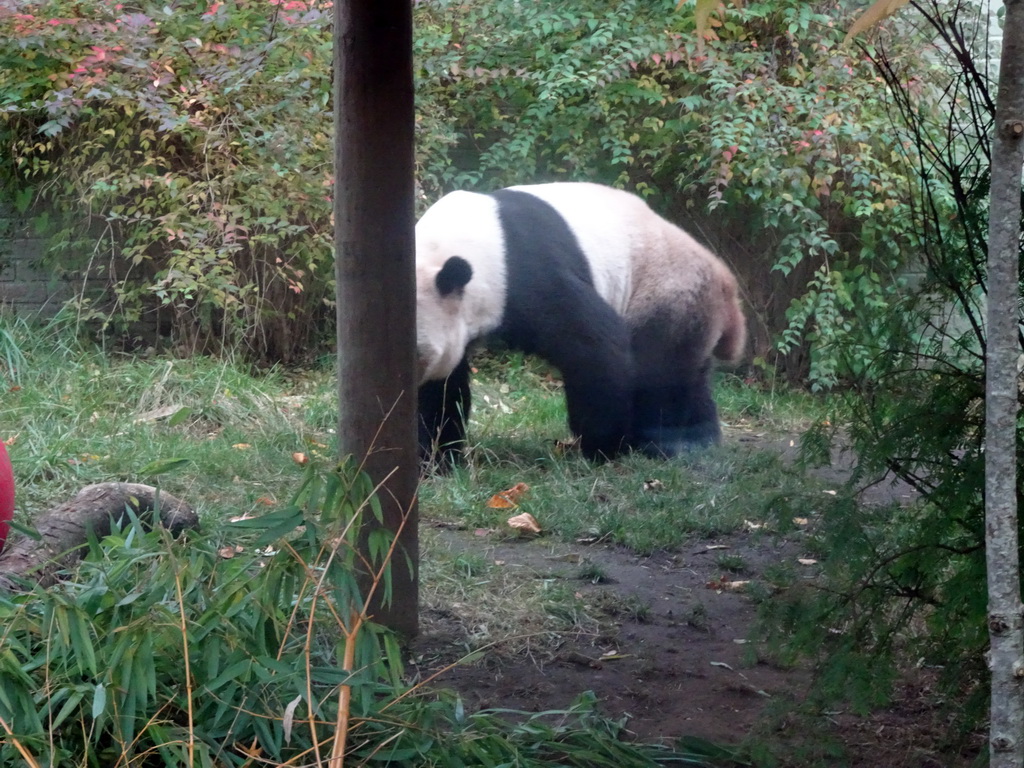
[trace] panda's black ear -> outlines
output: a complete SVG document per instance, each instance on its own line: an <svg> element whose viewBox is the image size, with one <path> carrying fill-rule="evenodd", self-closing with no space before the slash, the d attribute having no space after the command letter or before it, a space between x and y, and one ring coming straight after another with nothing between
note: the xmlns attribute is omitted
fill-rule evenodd
<svg viewBox="0 0 1024 768"><path fill-rule="evenodd" d="M457 256L452 256L447 260L435 279L436 286L441 296L445 297L456 292L461 293L472 277L473 271L471 266L464 258Z"/></svg>

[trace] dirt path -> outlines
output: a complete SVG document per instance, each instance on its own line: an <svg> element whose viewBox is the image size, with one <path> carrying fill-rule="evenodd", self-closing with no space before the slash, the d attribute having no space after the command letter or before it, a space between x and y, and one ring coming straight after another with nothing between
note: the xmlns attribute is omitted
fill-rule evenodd
<svg viewBox="0 0 1024 768"><path fill-rule="evenodd" d="M793 758L783 758L782 766L820 765L883 768L961 768L975 756L938 755L931 751L942 735L941 715L924 679L909 676L891 707L864 718L841 712L821 713L816 726L845 748L846 758L827 757L814 748L795 754L805 746L807 722L786 716L805 692L809 677L807 670L782 667L760 658L750 635L756 619L756 602L742 589L731 589L729 582L760 579L771 565L801 558L799 536L784 542L756 531L689 543L678 551L644 558L617 547L535 541L485 542L468 531L437 531L449 546L470 550L504 568L524 569L539 578L564 581L589 602L606 605L606 619L599 628L565 637L560 645L542 654L494 655L470 665L460 665L443 674L436 685L458 691L469 709L499 707L530 711L566 708L582 691L594 691L603 714L614 719L627 718L628 729L644 742L692 735L728 745L754 733L793 747ZM424 615L424 632L414 647L414 672L424 677L458 658L453 641L463 631L445 610L435 610ZM885 483L873 486L866 501L874 503L907 497L907 487ZM723 551L744 564L742 573L723 574L720 562ZM585 558L603 578L597 583L581 580L579 562ZM842 464L823 471L826 477L842 478Z"/></svg>

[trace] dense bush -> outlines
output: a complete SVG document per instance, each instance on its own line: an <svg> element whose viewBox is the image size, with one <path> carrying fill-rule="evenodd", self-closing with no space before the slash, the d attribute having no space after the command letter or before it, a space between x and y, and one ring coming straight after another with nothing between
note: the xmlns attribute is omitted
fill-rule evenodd
<svg viewBox="0 0 1024 768"><path fill-rule="evenodd" d="M360 521L376 511L368 479L348 469L309 473L292 501L259 518L245 519L207 536L192 534L186 543L173 542L160 532L147 532L137 523L102 542L91 542L91 554L69 582L16 595L0 592L0 730L0 765L68 767L233 766L336 765L334 741L348 746L335 751L353 764L436 766L440 768L561 765L585 768L648 768L659 765L711 766L713 753L725 763L726 752L704 744L684 750L624 743L622 725L597 716L594 698L586 693L567 711L524 714L515 723L496 712L467 713L456 696L427 694L406 685L396 637L367 621L354 574ZM376 564L386 562L389 538L378 529L368 540ZM387 589L386 569L378 588Z"/></svg>
<svg viewBox="0 0 1024 768"><path fill-rule="evenodd" d="M163 308L180 344L199 350L244 343L258 359L289 360L315 335L331 293L330 158L329 104L330 42L325 32L328 15L316 2L272 0L268 3L144 3L128 6L97 1L37 3L5 0L0 5L0 141L6 150L0 170L15 205L25 211L33 202L62 225L49 263L72 274L87 268L108 284L113 302L95 306L103 319L133 322L154 305Z"/></svg>
<svg viewBox="0 0 1024 768"><path fill-rule="evenodd" d="M672 218L694 226L740 270L754 314L754 354L767 364L776 349L789 354L788 371L828 386L847 370L830 350L846 337L881 331L870 314L891 301L905 243L898 234L907 218L905 168L887 121L883 90L866 61L842 49L844 3L758 2L727 12L705 41L697 38L691 14L671 1L571 3L467 0L416 3L418 177L422 204L455 187L484 187L553 179L590 179L636 189ZM258 359L288 360L315 335L331 295L329 13L317 0L277 0L265 3L141 3L130 8L91 0L76 3L0 0L0 142L13 150L0 165L15 203L41 202L55 208L64 227L51 262L69 270L90 266L108 281L118 310L103 317L135 321L147 307L159 306L178 340L191 349L243 342Z"/></svg>

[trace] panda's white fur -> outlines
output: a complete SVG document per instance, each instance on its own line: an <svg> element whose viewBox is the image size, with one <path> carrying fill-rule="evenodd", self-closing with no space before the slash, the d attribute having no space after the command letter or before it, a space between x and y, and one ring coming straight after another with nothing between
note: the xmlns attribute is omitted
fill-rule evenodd
<svg viewBox="0 0 1024 768"><path fill-rule="evenodd" d="M442 379L451 373L462 358L469 343L495 330L500 323L504 310L503 298L506 294L506 270L504 237L498 217L497 201L492 196L465 191L457 191L444 196L427 210L416 225L417 339L421 382ZM473 267L473 277L461 295L438 298L434 279L452 255L463 255Z"/></svg>
<svg viewBox="0 0 1024 768"><path fill-rule="evenodd" d="M417 269L417 339L421 378L421 414L429 410L427 432L443 431L444 411L459 406L461 421L469 407L467 344L493 332L523 339L507 323L537 325L544 339L561 334L561 322L577 321L567 338L554 340L547 357L564 371L572 425L585 433L614 402L632 399L641 419L651 420L651 413L669 413L690 408L684 400L702 401L676 420L715 421L698 425L696 442L714 441L718 434L717 416L707 381L710 357L733 361L743 353L746 329L734 276L718 258L682 230L659 216L634 194L591 183L554 183L514 187L492 194L454 192L440 199L423 215L416 227ZM621 439L671 455L691 440L689 426L634 424ZM457 256L471 266L471 275L442 296L438 275ZM598 298L586 299L587 291L598 296L622 320L609 319ZM507 227L521 224L516 217L526 218L526 229L516 229L510 246ZM590 356L575 353L594 351L595 370L581 370ZM591 375L604 389L591 394L586 379ZM536 221L535 229L551 228L554 233L547 248L546 232L528 228ZM580 313L599 331L579 325ZM452 440L462 440L464 425L460 422ZM519 276L510 285L510 258ZM572 269L590 270L583 283ZM608 334L607 345L593 334ZM439 387L448 376L452 386Z"/></svg>

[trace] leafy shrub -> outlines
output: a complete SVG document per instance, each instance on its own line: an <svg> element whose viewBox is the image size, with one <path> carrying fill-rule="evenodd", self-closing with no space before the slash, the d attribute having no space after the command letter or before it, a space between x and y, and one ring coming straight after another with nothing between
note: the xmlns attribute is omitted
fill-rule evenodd
<svg viewBox="0 0 1024 768"><path fill-rule="evenodd" d="M366 624L354 575L356 556L352 544L370 487L366 479L348 472L320 477L311 473L292 503L258 520L241 521L230 532L237 538L247 527L258 535L245 541L247 554L236 554L235 541L220 549L211 537L199 537L181 547L136 526L93 547L75 582L2 600L4 646L0 716L9 737L0 748L5 765L29 754L49 765L168 765L242 765L247 753L279 756L310 749L338 719L339 691L352 691L352 713L367 713L379 693L396 687L400 666L386 663L399 655L393 638ZM370 537L378 563L387 555L387 541Z"/></svg>
<svg viewBox="0 0 1024 768"><path fill-rule="evenodd" d="M735 260L755 311L754 354L764 364L781 351L789 371L827 387L865 361L840 360L832 350L845 339L881 332L871 312L890 303L906 243L896 233L906 221L905 168L893 140L878 83L866 62L840 49L845 3L761 2L726 12L710 40L697 40L691 15L663 2L601 0L578 8L554 2L465 2L416 4L418 174L421 205L454 188L490 187L548 179L590 179L637 189L673 219L695 218L695 225ZM0 1L0 139L14 150L0 168L17 204L48 203L66 226L52 261L63 269L91 268L109 283L117 312L93 303L99 317L132 323L155 304L161 320L187 349L213 349L242 342L257 359L290 360L315 339L331 297L329 15L319 0L276 0L268 4L179 4L171 11L155 1L127 8L91 0L72 4Z"/></svg>
<svg viewBox="0 0 1024 768"><path fill-rule="evenodd" d="M253 4L184 2L173 8L154 2L129 7L96 1L44 3L4 0L0 5L0 141L12 149L0 170L21 211L37 202L65 228L56 238L53 266L75 273L86 268L109 284L116 313L105 304L96 307L101 317L132 323L155 304L164 308L180 342L190 349L221 349L243 343L259 358L290 361L316 332L324 314L331 272L329 83L331 42L325 33L327 12L316 1L282 0Z"/></svg>

